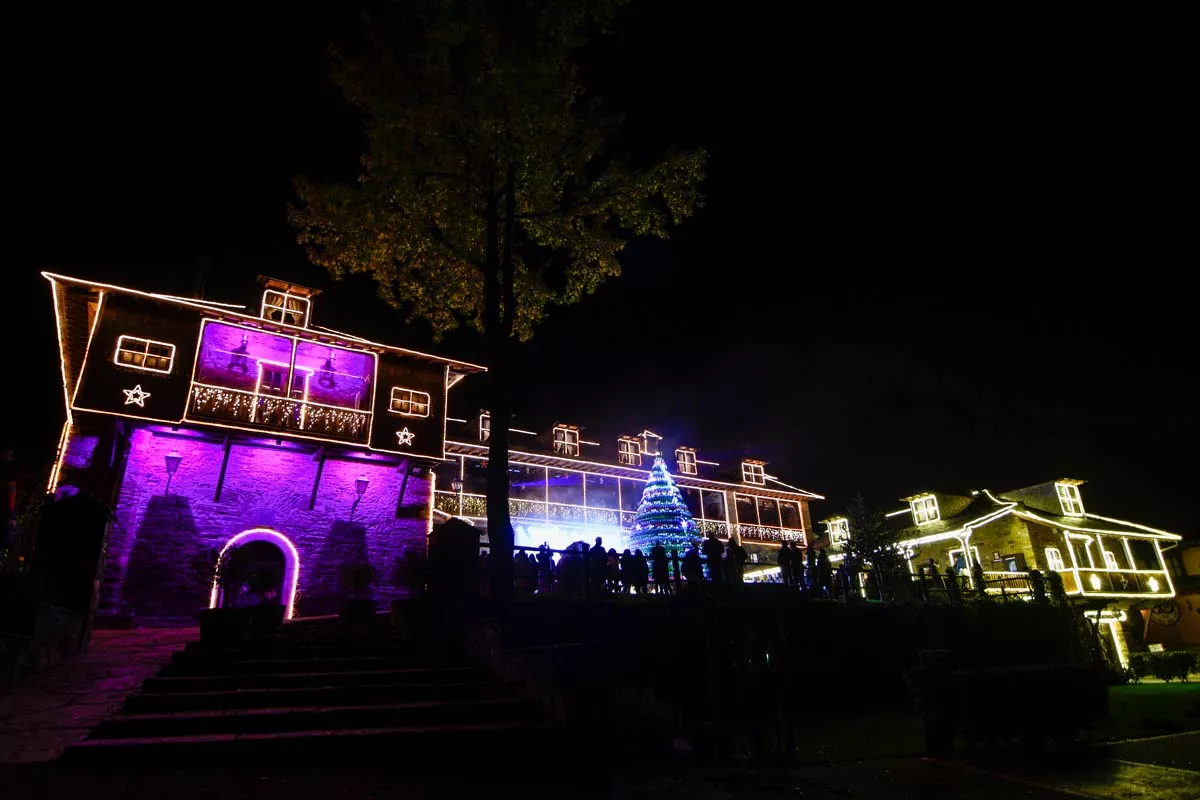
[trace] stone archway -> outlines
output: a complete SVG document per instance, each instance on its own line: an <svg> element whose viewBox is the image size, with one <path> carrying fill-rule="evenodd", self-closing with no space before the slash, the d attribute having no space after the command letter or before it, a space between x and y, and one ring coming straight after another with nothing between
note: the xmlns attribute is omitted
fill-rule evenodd
<svg viewBox="0 0 1200 800"><path fill-rule="evenodd" d="M284 555L284 574L282 584L282 596L285 606L285 619L291 619L294 614L294 605L299 573L299 555L295 547L287 537L277 531L267 528L256 528L237 534L225 543L220 552L220 559L224 559L225 555L231 548L257 541L263 541L276 545ZM210 608L217 608L219 589L215 574L210 597Z"/></svg>

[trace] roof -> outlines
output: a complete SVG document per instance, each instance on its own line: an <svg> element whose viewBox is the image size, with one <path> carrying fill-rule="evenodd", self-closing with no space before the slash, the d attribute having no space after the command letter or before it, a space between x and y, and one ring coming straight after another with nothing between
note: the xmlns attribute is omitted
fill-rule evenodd
<svg viewBox="0 0 1200 800"><path fill-rule="evenodd" d="M1010 513L1024 519L1038 521L1059 528L1087 533L1130 535L1176 541L1183 539L1179 535L1140 524L1090 513L1079 516L1056 514L1032 507L1019 500L1008 498L1013 492L994 494L986 489L973 494L971 503L958 514L919 526L912 524L911 514L896 512L888 518L890 527L898 533L902 541L954 535Z"/></svg>
<svg viewBox="0 0 1200 800"><path fill-rule="evenodd" d="M374 342L358 336L319 326L299 327L276 321L266 321L255 315L244 313L245 306L143 291L44 271L42 275L56 287L60 285L97 292L118 293L151 299L161 303L194 310L203 314L241 324L282 331L299 338L320 341L335 337L364 349L393 353L447 365L451 370L464 373L486 372L486 367L472 363L430 354L406 348ZM72 382L71 373L76 374L81 363L77 365L70 357L74 313L68 314L63 299L55 287L55 300L60 333L64 339L64 360L65 380L69 388Z"/></svg>

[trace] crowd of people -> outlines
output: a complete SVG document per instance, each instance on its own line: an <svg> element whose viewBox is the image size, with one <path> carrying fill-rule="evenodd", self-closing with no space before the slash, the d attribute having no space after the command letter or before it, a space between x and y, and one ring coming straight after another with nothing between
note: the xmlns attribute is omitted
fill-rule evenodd
<svg viewBox="0 0 1200 800"><path fill-rule="evenodd" d="M584 542L558 553L543 545L535 550L520 547L513 559L514 587L518 595L549 594L671 594L682 584L707 582L719 584L743 582L747 555L745 549L735 542L723 543L712 535L700 545L692 544L681 553L658 544L645 553L640 549L625 549L619 554L615 548L605 549L602 536L588 549ZM481 590L487 594L491 553L484 549L479 555L478 570Z"/></svg>

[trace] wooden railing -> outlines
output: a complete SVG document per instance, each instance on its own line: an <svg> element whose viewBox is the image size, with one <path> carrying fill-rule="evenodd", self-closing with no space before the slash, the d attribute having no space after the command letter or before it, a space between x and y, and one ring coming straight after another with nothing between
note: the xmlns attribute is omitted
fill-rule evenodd
<svg viewBox="0 0 1200 800"><path fill-rule="evenodd" d="M194 383L191 388L187 414L192 418L218 420L244 427L296 432L310 435L356 442L367 442L369 435L371 414L370 412L210 385Z"/></svg>

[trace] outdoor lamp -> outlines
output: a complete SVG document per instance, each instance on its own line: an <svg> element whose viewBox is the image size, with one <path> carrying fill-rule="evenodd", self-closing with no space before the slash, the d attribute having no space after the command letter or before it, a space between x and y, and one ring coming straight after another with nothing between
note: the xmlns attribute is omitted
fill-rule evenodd
<svg viewBox="0 0 1200 800"><path fill-rule="evenodd" d="M452 490L456 493L462 492L463 486L463 481L459 478L455 477L450 484Z"/></svg>
<svg viewBox="0 0 1200 800"><path fill-rule="evenodd" d="M168 474L168 479L164 495L169 495L169 489L171 481L179 466L182 460L182 456L176 451L172 449L164 458L166 470Z"/></svg>
<svg viewBox="0 0 1200 800"><path fill-rule="evenodd" d="M355 481L355 486L356 494L360 497L364 494L368 487L369 483L369 479L364 475L360 475Z"/></svg>

